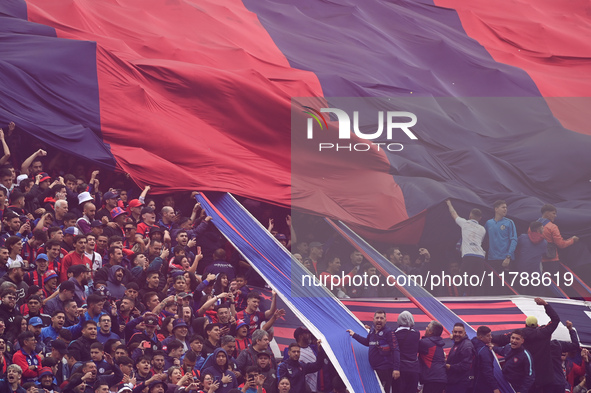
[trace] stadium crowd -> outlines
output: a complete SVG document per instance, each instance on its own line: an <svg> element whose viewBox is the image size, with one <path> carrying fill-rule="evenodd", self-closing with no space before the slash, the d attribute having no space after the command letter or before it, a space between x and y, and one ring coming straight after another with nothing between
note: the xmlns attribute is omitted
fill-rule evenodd
<svg viewBox="0 0 591 393"><path fill-rule="evenodd" d="M107 176L96 169L65 157L50 157L43 148L15 160L4 134L0 129L4 155L0 160L0 222L0 392L154 393L175 392L281 392L343 392L347 390L322 349L322 345L304 326L295 330L293 341L278 358L271 349L274 323L286 313L277 306L274 292L268 310L261 307L262 294L250 288L266 286L264 281L218 231L192 194L151 198L149 185L139 191L124 174ZM431 322L423 339L414 328L414 318L408 311L399 314L397 330L388 328L385 313L377 310L368 337L351 334L356 340L370 347L369 359L388 392L415 393L420 386L424 392L498 392L498 386L492 376L493 350L506 360L502 372L518 391L545 392L584 391L588 352L580 350L572 324L567 326L571 332L571 344L549 340L559 318L548 303L538 298L552 322L540 328L535 319L528 319L524 328L507 335L493 335L488 327L479 327L477 337L468 341L463 325L458 322L453 332L454 343L448 355L444 355L441 323ZM269 230L289 249L294 243L294 255L314 274L337 274L342 270L339 258L323 259L321 242L298 242L289 215L279 233L270 219ZM430 253L421 248L414 267L396 247L387 252L398 264L420 272L429 262ZM355 251L350 255L354 273L378 274L373 266L364 263L362 254ZM374 297L380 295L375 288L341 288L352 296ZM517 242L510 239L510 251L498 249L500 267L512 258ZM460 221L450 203L450 211L462 229L477 218ZM473 253L462 245L463 257L474 257ZM7 129L12 137L16 126L12 122Z"/></svg>

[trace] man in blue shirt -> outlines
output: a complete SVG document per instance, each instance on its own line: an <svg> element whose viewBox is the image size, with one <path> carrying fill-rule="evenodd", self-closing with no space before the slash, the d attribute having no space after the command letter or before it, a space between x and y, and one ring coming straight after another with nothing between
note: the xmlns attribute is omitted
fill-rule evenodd
<svg viewBox="0 0 591 393"><path fill-rule="evenodd" d="M508 268L511 260L514 260L514 254L517 244L517 232L514 222L506 217L507 213L507 203L502 200L497 200L494 204L495 217L486 222L485 227L488 234L489 246L488 254L487 258L490 265L498 272Z"/></svg>

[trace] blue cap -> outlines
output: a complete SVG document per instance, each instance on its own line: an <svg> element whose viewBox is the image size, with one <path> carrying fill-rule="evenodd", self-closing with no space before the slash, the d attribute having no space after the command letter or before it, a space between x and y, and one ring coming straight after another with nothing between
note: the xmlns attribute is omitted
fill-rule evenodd
<svg viewBox="0 0 591 393"><path fill-rule="evenodd" d="M36 260L41 260L48 261L48 256L46 254L42 253L38 255L37 254Z"/></svg>
<svg viewBox="0 0 591 393"><path fill-rule="evenodd" d="M28 322L29 325L36 326L43 325L43 323L40 317L32 317Z"/></svg>

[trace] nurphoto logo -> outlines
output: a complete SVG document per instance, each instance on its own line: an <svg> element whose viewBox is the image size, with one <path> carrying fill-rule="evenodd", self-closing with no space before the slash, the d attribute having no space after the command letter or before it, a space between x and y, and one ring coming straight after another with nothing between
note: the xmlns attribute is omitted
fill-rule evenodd
<svg viewBox="0 0 591 393"><path fill-rule="evenodd" d="M335 115L338 121L338 140L351 140L352 131L360 139L371 141L371 143L351 143L347 144L333 143L319 143L319 151L327 150L368 151L374 146L377 150L386 149L389 151L399 151L403 150L403 144L392 141L396 131L401 130L409 139L414 140L418 139L411 129L417 122L417 117L414 113L403 111L379 111L378 115L377 130L368 133L360 131L359 120L359 111L353 111L353 123L351 128L351 118L345 111L337 108L321 108L320 111L308 106L302 106L306 110L302 111L312 117L307 119L307 139L314 139L314 127L315 123L319 125L321 131L328 128L328 123L323 113L331 113ZM385 139L389 142L373 142L378 139L382 139L385 130Z"/></svg>

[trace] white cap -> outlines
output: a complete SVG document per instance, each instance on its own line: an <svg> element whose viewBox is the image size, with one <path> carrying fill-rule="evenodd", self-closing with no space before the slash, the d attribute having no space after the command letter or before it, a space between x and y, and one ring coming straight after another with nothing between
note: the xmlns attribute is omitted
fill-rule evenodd
<svg viewBox="0 0 591 393"><path fill-rule="evenodd" d="M22 181L28 178L28 176L24 174L20 174L22 175L17 176L16 180L16 184L19 185L20 185L21 181Z"/></svg>
<svg viewBox="0 0 591 393"><path fill-rule="evenodd" d="M78 197L79 204L81 204L85 202L92 201L93 199L89 192L83 192L79 194Z"/></svg>

